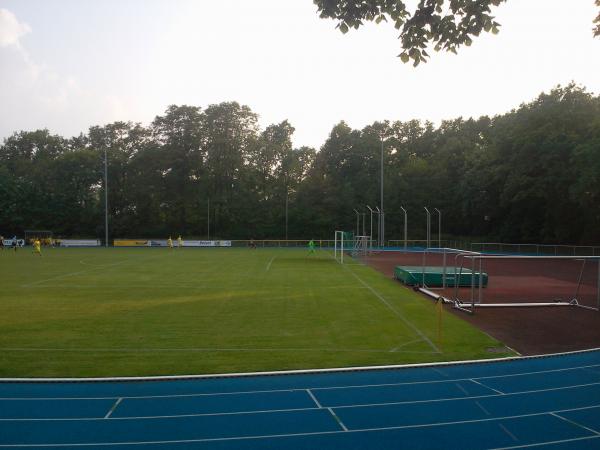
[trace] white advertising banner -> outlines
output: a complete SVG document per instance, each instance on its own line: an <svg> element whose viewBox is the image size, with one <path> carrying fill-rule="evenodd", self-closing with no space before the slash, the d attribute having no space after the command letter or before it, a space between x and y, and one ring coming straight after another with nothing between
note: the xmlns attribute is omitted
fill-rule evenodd
<svg viewBox="0 0 600 450"><path fill-rule="evenodd" d="M6 246L13 246L13 239L4 239L2 243ZM17 246L22 247L25 245L25 240L23 239L16 239L17 243Z"/></svg>
<svg viewBox="0 0 600 450"><path fill-rule="evenodd" d="M60 247L94 247L102 245L99 240L93 240L73 239L64 239L60 240Z"/></svg>
<svg viewBox="0 0 600 450"><path fill-rule="evenodd" d="M231 247L231 241L215 241L193 240L183 240L183 247ZM167 240L149 240L148 243L149 246L167 247ZM173 239L173 246L177 248L178 244L176 239Z"/></svg>

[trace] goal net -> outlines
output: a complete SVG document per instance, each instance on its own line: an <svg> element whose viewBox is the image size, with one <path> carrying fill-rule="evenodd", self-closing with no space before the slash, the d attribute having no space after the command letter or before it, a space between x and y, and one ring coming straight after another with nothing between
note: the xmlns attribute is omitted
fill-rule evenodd
<svg viewBox="0 0 600 450"><path fill-rule="evenodd" d="M470 286L455 285L452 289L445 289L443 296L453 300L457 308L473 312L477 308L510 307L546 307L573 306L595 310L600 310L600 257L554 256L519 256L462 254L457 260L457 265L452 269L459 275L464 270L477 275L471 277Z"/></svg>

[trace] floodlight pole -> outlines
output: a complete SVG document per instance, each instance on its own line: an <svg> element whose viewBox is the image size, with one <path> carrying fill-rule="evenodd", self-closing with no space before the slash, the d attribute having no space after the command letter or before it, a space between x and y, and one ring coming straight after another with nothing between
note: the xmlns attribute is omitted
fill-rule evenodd
<svg viewBox="0 0 600 450"><path fill-rule="evenodd" d="M381 231L380 238L380 243L383 248L384 246L385 238L385 234L384 232L385 228L384 221L384 202L383 198L384 194L384 149L383 134L382 130L380 142L381 141L381 169L380 192L380 216L381 222L380 227Z"/></svg>
<svg viewBox="0 0 600 450"><path fill-rule="evenodd" d="M431 214L427 207L423 207L426 212L427 219L426 234L426 244L427 248L430 248L430 242L431 222Z"/></svg>
<svg viewBox="0 0 600 450"><path fill-rule="evenodd" d="M404 214L404 248L406 251L407 247L407 212L405 208L401 206L400 207Z"/></svg>
<svg viewBox="0 0 600 450"><path fill-rule="evenodd" d="M372 234L373 227L373 211L368 204L366 206L370 212L370 247L372 251L373 233Z"/></svg>
<svg viewBox="0 0 600 450"><path fill-rule="evenodd" d="M361 213L362 217L362 235L364 236L366 232L365 225L365 219L366 213Z"/></svg>
<svg viewBox="0 0 600 450"><path fill-rule="evenodd" d="M286 242L288 239L288 195L287 186L286 188L286 192L285 211L285 236Z"/></svg>
<svg viewBox="0 0 600 450"><path fill-rule="evenodd" d="M107 150L105 146L104 151L104 180L105 214L105 247L108 248L108 194L108 189L107 166Z"/></svg>
<svg viewBox="0 0 600 450"><path fill-rule="evenodd" d="M359 219L360 213L355 209L353 209L356 214L356 235L358 236L360 233L359 227L359 223L360 217Z"/></svg>
<svg viewBox="0 0 600 450"><path fill-rule="evenodd" d="M442 215L441 211L437 208L434 208L435 210L438 214L438 248L440 248L442 247L441 242L441 235L442 219Z"/></svg>
<svg viewBox="0 0 600 450"><path fill-rule="evenodd" d="M380 207L375 207L376 212L377 210L378 218L378 247L380 244L380 239L381 233L380 235L381 229L381 212L379 208Z"/></svg>

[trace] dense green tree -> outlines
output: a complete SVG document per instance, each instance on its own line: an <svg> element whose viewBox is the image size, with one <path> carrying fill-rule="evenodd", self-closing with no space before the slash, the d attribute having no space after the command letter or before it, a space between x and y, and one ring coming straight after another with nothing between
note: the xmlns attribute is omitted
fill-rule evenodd
<svg viewBox="0 0 600 450"><path fill-rule="evenodd" d="M287 234L289 238L330 238L334 229L355 230L356 210L366 214L366 205L380 206L381 153L383 149L386 226L387 239L401 239L403 227L402 206L409 211L409 238L424 238L425 220L424 205L444 212L444 231L450 236L474 236L502 241L525 242L599 243L600 235L600 99L574 84L558 87L511 112L491 118L447 120L436 127L432 123L417 121L376 122L358 130L343 122L336 124L318 152L311 148L292 146L293 127L287 120L259 129L257 115L247 107L234 102L199 107L172 105L148 127L124 122L92 127L84 134L68 140L44 130L14 133L0 147L0 234L22 233L26 228L51 229L60 236L103 236L103 157L108 154L110 221L111 237L164 237L170 234L201 237L207 235L207 206L210 198L211 236L227 238L283 238ZM366 229L370 228L369 217L365 215Z"/></svg>

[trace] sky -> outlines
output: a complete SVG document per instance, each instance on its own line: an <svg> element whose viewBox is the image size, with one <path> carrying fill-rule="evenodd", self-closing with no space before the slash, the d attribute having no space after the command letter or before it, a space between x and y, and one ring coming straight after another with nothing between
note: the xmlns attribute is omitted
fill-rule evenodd
<svg viewBox="0 0 600 450"><path fill-rule="evenodd" d="M259 114L261 127L288 119L295 128L294 145L320 148L334 125L341 120L358 129L377 120L430 120L437 124L444 119L501 114L537 97L542 92L573 81L596 94L600 93L600 39L592 37L592 22L598 13L593 0L509 0L495 11L502 28L499 35L482 35L469 47L462 47L458 55L432 52L431 61L416 68L398 59L401 50L397 32L391 24L369 24L344 35L335 28L335 21L319 19L313 0L89 0L0 0L0 140L17 131L44 128L69 138L95 126L121 120L148 124L171 104L185 104L203 107L225 101L238 101Z"/></svg>

